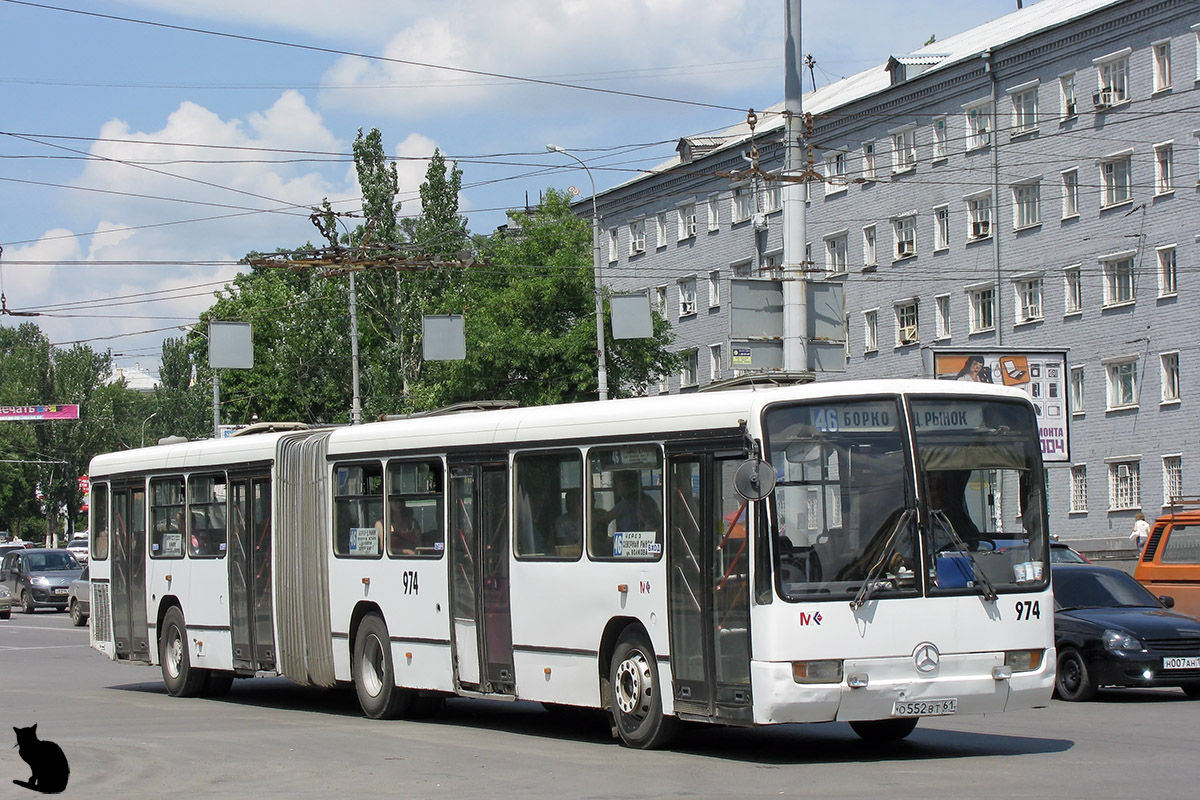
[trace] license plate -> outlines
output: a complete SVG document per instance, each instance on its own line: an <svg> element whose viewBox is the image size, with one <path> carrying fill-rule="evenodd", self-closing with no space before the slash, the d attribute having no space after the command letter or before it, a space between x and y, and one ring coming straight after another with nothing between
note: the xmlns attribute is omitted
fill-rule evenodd
<svg viewBox="0 0 1200 800"><path fill-rule="evenodd" d="M1188 657L1163 657L1163 669L1167 670L1182 669L1200 669L1200 656L1192 656Z"/></svg>
<svg viewBox="0 0 1200 800"><path fill-rule="evenodd" d="M68 593L68 588L54 588L54 595L64 595Z"/></svg>
<svg viewBox="0 0 1200 800"><path fill-rule="evenodd" d="M955 714L957 709L957 698L948 698L944 699L934 699L914 701L896 701L892 710L892 716L903 717L923 716L946 715Z"/></svg>

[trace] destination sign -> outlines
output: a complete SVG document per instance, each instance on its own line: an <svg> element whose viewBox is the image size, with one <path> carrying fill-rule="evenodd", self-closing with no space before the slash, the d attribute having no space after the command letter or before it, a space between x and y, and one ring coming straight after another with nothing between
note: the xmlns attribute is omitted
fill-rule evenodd
<svg viewBox="0 0 1200 800"><path fill-rule="evenodd" d="M898 430L898 415L895 403L884 401L815 406L812 410L812 424L819 431L825 433L850 432L886 432Z"/></svg>

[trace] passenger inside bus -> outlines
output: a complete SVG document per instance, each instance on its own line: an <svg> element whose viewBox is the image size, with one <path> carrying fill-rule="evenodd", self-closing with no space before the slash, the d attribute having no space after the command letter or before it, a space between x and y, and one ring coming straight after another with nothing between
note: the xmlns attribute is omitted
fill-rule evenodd
<svg viewBox="0 0 1200 800"><path fill-rule="evenodd" d="M564 491L562 495L565 511L555 519L553 525L553 545L557 554L566 557L578 556L582 550L581 543L583 522L582 515L582 491L578 488L569 488Z"/></svg>
<svg viewBox="0 0 1200 800"><path fill-rule="evenodd" d="M413 555L417 553L417 548L421 546L422 534L411 509L400 499L394 498L389 501L388 507L389 513L389 533L388 538L390 555ZM376 523L376 528L382 540L384 526L384 521L379 519Z"/></svg>

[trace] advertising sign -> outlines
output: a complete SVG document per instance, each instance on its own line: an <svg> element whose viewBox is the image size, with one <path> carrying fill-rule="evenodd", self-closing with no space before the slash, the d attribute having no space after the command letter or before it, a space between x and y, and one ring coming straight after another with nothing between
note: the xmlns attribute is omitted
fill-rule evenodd
<svg viewBox="0 0 1200 800"><path fill-rule="evenodd" d="M55 420L79 420L79 404L60 404L53 405L0 406L0 421L32 421Z"/></svg>
<svg viewBox="0 0 1200 800"><path fill-rule="evenodd" d="M940 379L991 383L1020 388L1030 396L1038 416L1043 459L1048 462L1069 462L1069 446L1066 354L1062 351L939 351L934 353L934 375Z"/></svg>

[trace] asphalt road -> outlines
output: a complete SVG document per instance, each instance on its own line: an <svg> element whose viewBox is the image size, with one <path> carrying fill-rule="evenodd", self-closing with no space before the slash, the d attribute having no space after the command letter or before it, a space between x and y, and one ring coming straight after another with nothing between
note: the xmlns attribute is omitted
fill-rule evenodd
<svg viewBox="0 0 1200 800"><path fill-rule="evenodd" d="M1200 705L1177 690L1116 690L1087 705L1052 701L1050 708L991 717L946 717L924 720L907 741L884 747L867 745L841 723L742 730L697 726L673 751L633 752L616 744L597 715L549 714L537 704L452 700L436 718L418 721L382 722L362 718L352 692L305 689L282 679L238 681L226 699L176 699L166 695L157 669L114 664L87 647L87 630L72 627L65 613L16 614L0 624L0 732L37 723L40 737L58 742L70 760L71 778L63 797L310 798L383 796L401 798L766 798L1014 798L1033 795L1060 798L1194 798L1200 781ZM0 798L35 796L9 782L30 777L17 752L0 738Z"/></svg>

